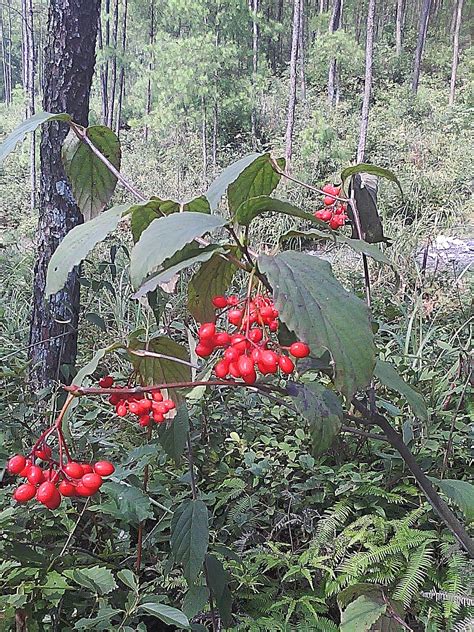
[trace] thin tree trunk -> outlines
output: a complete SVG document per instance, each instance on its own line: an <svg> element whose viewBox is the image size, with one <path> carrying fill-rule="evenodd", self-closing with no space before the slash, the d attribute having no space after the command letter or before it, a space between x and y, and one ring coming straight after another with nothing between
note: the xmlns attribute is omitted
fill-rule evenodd
<svg viewBox="0 0 474 632"><path fill-rule="evenodd" d="M64 368L74 365L77 347L77 330L79 311L79 284L77 267L70 273L64 289L52 296L46 302L44 294L47 268L52 255L66 234L75 226L82 222L82 216L73 198L61 161L61 146L69 130L68 124L60 122L53 122L43 127L40 147L41 179L38 229L37 233L38 253L34 271L33 290L33 308L31 320L29 357L31 362L30 377L32 387L39 390L57 380L69 381L71 376ZM68 112L77 123L86 126L88 121L89 99L95 60L95 47L100 4L100 0L56 0L49 5L48 34L45 52L45 61L43 95L43 110L51 112Z"/></svg>
<svg viewBox="0 0 474 632"><path fill-rule="evenodd" d="M337 65L337 61L335 58L330 61L328 76L328 100L330 105L334 105L336 101L336 97L338 90ZM334 0L333 8L329 28L329 32L334 33L341 27L343 4L342 0Z"/></svg>
<svg viewBox="0 0 474 632"><path fill-rule="evenodd" d="M212 144L212 157L213 169L215 170L217 166L217 160L218 138L218 103L217 98L214 99L213 116L213 121Z"/></svg>
<svg viewBox="0 0 474 632"><path fill-rule="evenodd" d="M305 67L304 44L304 0L301 0L299 34L298 49L299 65L300 77L301 99L303 104L306 104L306 86Z"/></svg>
<svg viewBox="0 0 474 632"><path fill-rule="evenodd" d="M292 43L291 47L290 70L290 87L286 130L285 141L285 155L288 169L292 157L293 143L294 117L295 117L296 97L297 70L298 54L299 33L300 27L300 14L302 6L302 0L294 0L293 11Z"/></svg>
<svg viewBox="0 0 474 632"><path fill-rule="evenodd" d="M259 38L257 18L258 8L258 0L248 0L252 2L252 82L253 100L251 118L251 124L252 144L254 149L256 148L257 122L257 103L256 105L257 97L256 90L258 61L258 52Z"/></svg>
<svg viewBox="0 0 474 632"><path fill-rule="evenodd" d="M463 4L463 0L457 0L456 21L453 42L453 54L451 78L450 84L449 105L453 107L455 100L455 93L458 63L459 59L459 38L461 23Z"/></svg>
<svg viewBox="0 0 474 632"><path fill-rule="evenodd" d="M203 96L201 100L202 108L202 117L201 132L202 150L203 172L203 183L206 184L207 180L208 159L207 144L207 119L206 104Z"/></svg>
<svg viewBox="0 0 474 632"><path fill-rule="evenodd" d="M404 16L404 0L397 0L396 19L396 55L399 56L402 51L403 36Z"/></svg>
<svg viewBox="0 0 474 632"><path fill-rule="evenodd" d="M7 0L7 16L8 28L7 51L7 69L8 91L9 99L8 103L11 104L12 100L12 75L13 77L12 68L12 21L11 0Z"/></svg>
<svg viewBox="0 0 474 632"><path fill-rule="evenodd" d="M27 92L28 104L28 117L35 115L35 72L36 60L34 36L34 23L33 4L32 0L27 0L27 45L28 67ZM36 206L36 135L34 131L31 135L30 148L30 204L32 211Z"/></svg>
<svg viewBox="0 0 474 632"><path fill-rule="evenodd" d="M152 0L150 7L150 21L149 36L150 54L150 58L148 68L147 94L146 105L146 111L147 119L151 113L152 99L152 93L151 74L153 66L153 53L151 49L154 43L155 18L154 5L154 0ZM146 120L145 125L144 131L144 135L145 141L148 141L149 131L148 120Z"/></svg>
<svg viewBox="0 0 474 632"><path fill-rule="evenodd" d="M102 121L104 125L107 123L108 97L107 99L107 63L103 58L100 68L100 81L101 103L101 111ZM103 29L101 16L99 16L97 39L98 48L101 52L103 57L105 56Z"/></svg>
<svg viewBox="0 0 474 632"><path fill-rule="evenodd" d="M105 12L106 16L105 27L105 50L106 59L103 66L102 97L102 106L103 124L107 126L109 114L109 66L110 44L110 0L105 0Z"/></svg>
<svg viewBox="0 0 474 632"><path fill-rule="evenodd" d="M119 78L119 89L117 110L115 130L117 135L119 135L120 130L122 107L124 92L125 69L124 66L126 47L127 20L128 6L128 0L124 0L123 9L122 32L122 42L121 40L122 57Z"/></svg>
<svg viewBox="0 0 474 632"><path fill-rule="evenodd" d="M421 68L422 57L426 39L431 4L432 0L424 0L421 9L419 24L417 44L415 53L412 83L411 88L413 93L416 94L418 90Z"/></svg>
<svg viewBox="0 0 474 632"><path fill-rule="evenodd" d="M283 39L282 34L279 30L278 39L278 64L281 69L283 57ZM284 18L284 7L283 0L278 0L277 21L281 24Z"/></svg>
<svg viewBox="0 0 474 632"><path fill-rule="evenodd" d="M119 0L115 0L112 36L112 44L114 52L112 63L109 93L108 114L107 125L111 128L113 127L116 89L117 79L117 59L116 54L118 39L118 28L119 6Z"/></svg>
<svg viewBox="0 0 474 632"><path fill-rule="evenodd" d="M3 7L0 3L0 41L2 56L2 72L3 76L4 98L5 105L9 105L8 81L7 74L7 58L5 36L4 30Z"/></svg>
<svg viewBox="0 0 474 632"><path fill-rule="evenodd" d="M373 69L373 53L374 31L374 21L376 4L376 0L369 0L367 19L366 50L365 71L365 82L364 93L361 117L360 132L357 154L357 163L364 162L364 158L367 138L370 102L372 89Z"/></svg>

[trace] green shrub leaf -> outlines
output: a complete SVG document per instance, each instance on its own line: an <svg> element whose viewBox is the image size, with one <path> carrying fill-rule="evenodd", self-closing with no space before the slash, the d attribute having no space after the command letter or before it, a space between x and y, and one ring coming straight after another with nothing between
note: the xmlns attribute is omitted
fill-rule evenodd
<svg viewBox="0 0 474 632"><path fill-rule="evenodd" d="M453 479L439 479L430 477L430 480L440 488L444 494L450 498L462 511L468 523L474 522L474 485L466 481Z"/></svg>
<svg viewBox="0 0 474 632"><path fill-rule="evenodd" d="M189 621L185 614L181 611L175 608L159 603L150 602L139 605L139 608L148 614L156 617L168 625L172 625L177 626L181 629L189 629L190 626Z"/></svg>
<svg viewBox="0 0 474 632"><path fill-rule="evenodd" d="M235 219L240 225L248 226L255 217L265 212L275 212L300 218L321 226L325 226L324 222L315 218L314 215L290 203L264 195L250 198L242 202L235 214Z"/></svg>
<svg viewBox="0 0 474 632"><path fill-rule="evenodd" d="M229 627L232 625L232 597L229 586L230 577L224 568L220 560L212 554L208 554L205 559L208 579L218 610L224 626Z"/></svg>
<svg viewBox="0 0 474 632"><path fill-rule="evenodd" d="M212 303L212 298L215 296L225 294L230 286L231 282L237 268L233 263L216 254L206 262L202 264L198 271L195 273L188 285L188 309L195 319L199 322L205 322L214 321L215 315L215 309Z"/></svg>
<svg viewBox="0 0 474 632"><path fill-rule="evenodd" d="M158 431L160 443L168 456L178 463L184 451L186 445L187 435L189 428L189 418L187 409L185 405L180 405L174 418L167 424L160 424Z"/></svg>
<svg viewBox="0 0 474 632"><path fill-rule="evenodd" d="M388 388L397 392L405 398L412 410L414 415L420 419L426 421L429 417L427 409L423 397L400 376L392 364L378 359L374 370L374 374L382 384Z"/></svg>
<svg viewBox="0 0 474 632"><path fill-rule="evenodd" d="M398 179L394 173L388 169L367 163L359 163L359 164L345 168L341 173L341 179L344 185L347 179L355 174L366 173L387 179L395 183L403 196L403 193L401 185Z"/></svg>
<svg viewBox="0 0 474 632"><path fill-rule="evenodd" d="M268 153L260 156L243 169L243 170L234 181L229 184L227 191L229 209L233 214L246 200L260 196L266 196L270 195L280 182L281 177L272 164L271 155ZM279 167L283 170L285 166L285 160L282 158L276 161Z"/></svg>
<svg viewBox="0 0 474 632"><path fill-rule="evenodd" d="M122 483L111 481L106 481L100 489L106 496L107 500L97 507L97 511L110 515L129 524L137 524L148 518L153 516L150 498L139 488Z"/></svg>
<svg viewBox="0 0 474 632"><path fill-rule="evenodd" d="M208 512L206 505L200 500L190 500L185 502L174 512L171 524L171 532L170 545L176 563L183 563L184 575L189 584L193 584L202 568L209 541Z"/></svg>
<svg viewBox="0 0 474 632"><path fill-rule="evenodd" d="M262 155L257 153L253 153L245 156L227 167L223 171L212 183L205 194L210 206L212 212L215 211L221 199L228 187L239 175L244 169Z"/></svg>
<svg viewBox="0 0 474 632"><path fill-rule="evenodd" d="M100 596L108 594L117 587L117 586L112 573L109 569L104 567L95 566L91 568L85 568L70 570L66 570L62 573L70 579L81 586Z"/></svg>
<svg viewBox="0 0 474 632"><path fill-rule="evenodd" d="M143 384L148 385L188 381L191 379L191 368L186 364L169 359L158 357L144 357L133 353L129 353L131 361ZM129 342L129 351L146 350L156 354L160 354L188 362L189 362L189 356L186 348L181 345L170 338L163 336L159 336L150 340L146 343L133 336Z"/></svg>
<svg viewBox="0 0 474 632"><path fill-rule="evenodd" d="M352 602L347 607L342 613L340 631L343 632L368 632L381 616L386 612L387 604L381 604L364 595L362 595Z"/></svg>

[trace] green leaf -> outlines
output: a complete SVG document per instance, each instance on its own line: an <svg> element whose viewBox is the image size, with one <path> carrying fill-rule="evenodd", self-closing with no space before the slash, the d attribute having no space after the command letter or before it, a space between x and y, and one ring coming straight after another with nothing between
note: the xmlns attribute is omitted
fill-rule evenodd
<svg viewBox="0 0 474 632"><path fill-rule="evenodd" d="M132 250L130 266L130 275L134 289L138 289L148 276L157 271L163 263L190 242L202 235L226 224L226 220L219 216L195 212L174 214L154 220L142 233L139 240Z"/></svg>
<svg viewBox="0 0 474 632"><path fill-rule="evenodd" d="M209 589L205 586L191 586L187 592L184 599L182 608L187 617L191 619L199 613L203 611L209 599Z"/></svg>
<svg viewBox="0 0 474 632"><path fill-rule="evenodd" d="M190 625L189 620L183 612L175 608L162 604L150 602L139 605L139 608L148 614L156 617L168 625L174 625L180 628L189 629Z"/></svg>
<svg viewBox="0 0 474 632"><path fill-rule="evenodd" d="M464 515L468 524L474 521L474 485L466 481L453 479L439 479L430 477L430 480L439 487L446 496L447 496L460 508Z"/></svg>
<svg viewBox="0 0 474 632"><path fill-rule="evenodd" d="M237 268L234 264L217 254L206 262L202 264L199 270L194 275L188 285L188 309L195 319L199 322L205 322L214 321L215 315L215 309L212 303L212 298L218 295L222 295L226 293L230 285Z"/></svg>
<svg viewBox="0 0 474 632"><path fill-rule="evenodd" d="M117 578L121 581L128 587L135 592L138 592L139 585L138 580L135 574L131 570L127 569L123 569L117 573Z"/></svg>
<svg viewBox="0 0 474 632"><path fill-rule="evenodd" d="M232 625L232 597L229 586L230 576L225 570L220 560L212 554L208 554L205 559L207 574L209 581L209 585L212 591L215 601L217 607L224 626L229 627Z"/></svg>
<svg viewBox="0 0 474 632"><path fill-rule="evenodd" d="M275 212L300 218L324 227L326 226L322 221L315 218L313 214L306 211L288 202L267 196L263 195L257 197L253 197L243 201L235 213L235 219L240 225L248 226L254 218L263 213L268 212ZM331 233L327 233L329 237Z"/></svg>
<svg viewBox="0 0 474 632"><path fill-rule="evenodd" d="M363 173L364 174L355 174L351 181L350 191L353 192L355 204L358 212L362 240L372 243L386 242L388 241L384 235L381 219L378 212L377 203L378 180L375 176ZM359 233L352 209L349 203L347 213L352 224L352 233L351 237L355 239L359 239Z"/></svg>
<svg viewBox="0 0 474 632"><path fill-rule="evenodd" d="M56 121L62 121L66 122L71 120L71 117L67 114L53 114L46 112L37 112L36 114L24 121L11 132L4 140L0 147L0 166L5 158L15 149L16 145L24 140L29 132L33 132L41 125L47 122Z"/></svg>
<svg viewBox="0 0 474 632"><path fill-rule="evenodd" d="M299 237L310 239L320 240L320 239L333 241L334 243L346 245L356 252L365 254L370 257L379 262L387 264L391 264L391 262L377 245L369 243L363 240L349 238L338 234L334 231L329 232L325 232L314 229L306 231L291 230L281 236L280 241L282 242L292 238Z"/></svg>
<svg viewBox="0 0 474 632"><path fill-rule="evenodd" d="M303 341L309 345L313 356L321 356L326 349L330 352L334 365L334 381L337 388L350 400L356 391L367 386L372 376L375 363L375 349L368 308L363 301L345 289L333 275L330 264L315 256L289 251L272 257L263 255L258 258L259 269L266 275L273 289L275 304L280 313L281 320Z"/></svg>
<svg viewBox="0 0 474 632"><path fill-rule="evenodd" d="M62 158L65 172L71 185L72 192L85 221L92 219L103 211L113 194L117 182L117 178L102 161L92 151L89 146L84 143L71 130L64 143L62 149ZM120 141L114 132L106 126L99 125L89 127L84 131L92 143L109 161L116 169L120 170L121 158Z"/></svg>
<svg viewBox="0 0 474 632"><path fill-rule="evenodd" d="M262 155L255 160L242 171L236 180L228 186L227 193L229 209L233 214L246 200L260 196L266 196L270 195L280 182L281 176L274 168L271 158L271 155L267 153ZM283 171L285 167L285 160L281 158L275 161Z"/></svg>
<svg viewBox="0 0 474 632"><path fill-rule="evenodd" d="M206 505L200 500L190 500L185 502L174 512L171 524L171 533L170 544L175 562L183 564L185 578L189 584L193 584L202 568L209 541L208 512Z"/></svg>
<svg viewBox="0 0 474 632"><path fill-rule="evenodd" d="M130 209L130 218L132 235L134 243L137 243L142 233L149 225L153 220L162 217L160 210L160 206L163 202L158 198L151 198L150 200L142 204L133 205Z"/></svg>
<svg viewBox="0 0 474 632"><path fill-rule="evenodd" d="M286 387L287 391L292 398L298 411L309 423L313 449L313 455L317 456L325 452L331 445L335 437L340 430L343 419L343 410L341 401L334 392L326 388L318 382L312 382L304 384L292 382L288 382Z"/></svg>
<svg viewBox="0 0 474 632"><path fill-rule="evenodd" d="M397 392L406 399L415 416L422 420L427 421L429 417L427 409L423 397L400 376L392 364L378 359L374 370L374 374L382 384L388 388Z"/></svg>
<svg viewBox="0 0 474 632"><path fill-rule="evenodd" d="M348 178L355 174L366 173L387 179L395 183L403 196L403 193L401 185L398 179L394 173L388 169L367 163L358 163L360 164L345 168L341 173L341 178L343 185Z"/></svg>
<svg viewBox="0 0 474 632"><path fill-rule="evenodd" d="M189 365L169 359L158 357L143 357L130 352L130 359L142 382L146 385L153 385L167 382L169 383L190 381L191 377L191 370ZM189 356L186 348L169 338L164 336L153 338L147 343L136 338L131 338L129 345L129 349L133 351L140 350L144 350L178 359L189 363Z"/></svg>
<svg viewBox="0 0 474 632"><path fill-rule="evenodd" d="M212 244L206 247L200 248L193 243L185 247L170 258L165 261L163 265L157 273L152 275L147 279L143 283L137 291L133 294L133 298L139 298L156 289L157 285L167 283L172 279L174 275L194 264L207 261L217 252L224 252L224 249L218 245Z"/></svg>
<svg viewBox="0 0 474 632"><path fill-rule="evenodd" d="M227 167L223 171L212 183L205 194L210 206L212 212L215 211L221 199L228 187L248 165L255 161L262 154L253 153L245 156Z"/></svg>
<svg viewBox="0 0 474 632"><path fill-rule="evenodd" d="M381 616L386 612L387 604L380 604L366 596L362 595L350 604L342 613L340 631L343 632L366 632L371 629L372 625L376 623Z"/></svg>
<svg viewBox="0 0 474 632"><path fill-rule="evenodd" d="M189 418L187 409L185 405L178 406L177 415L167 424L160 424L158 430L160 443L168 456L178 463L184 451L186 445L187 435L189 428Z"/></svg>
<svg viewBox="0 0 474 632"><path fill-rule="evenodd" d="M62 289L71 270L83 260L94 247L116 228L122 216L130 208L130 204L125 204L112 207L92 220L76 227L68 232L51 257L47 272L45 292L46 296L54 294Z"/></svg>
<svg viewBox="0 0 474 632"><path fill-rule="evenodd" d="M70 579L81 586L100 596L108 594L117 587L117 586L112 573L108 568L96 566L94 567L69 570L65 570L63 574Z"/></svg>
<svg viewBox="0 0 474 632"><path fill-rule="evenodd" d="M114 616L124 613L122 610L115 609L108 607L99 608L97 615L93 618L81 618L76 623L74 629L79 630L104 630L104 631L113 629L111 625L111 621Z"/></svg>
<svg viewBox="0 0 474 632"><path fill-rule="evenodd" d="M148 518L153 516L150 498L142 490L124 483L120 483L113 481L106 481L101 488L104 495L109 502L104 502L99 506L99 510L104 513L111 515L130 524L137 524Z"/></svg>

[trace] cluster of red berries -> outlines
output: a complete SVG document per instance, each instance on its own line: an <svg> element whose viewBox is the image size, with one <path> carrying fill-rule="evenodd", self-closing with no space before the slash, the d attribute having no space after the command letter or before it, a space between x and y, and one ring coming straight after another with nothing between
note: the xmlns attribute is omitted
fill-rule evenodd
<svg viewBox="0 0 474 632"><path fill-rule="evenodd" d="M205 358L210 356L218 349L223 350L222 356L214 366L215 375L221 379L228 377L241 378L248 384L253 384L257 378L257 371L263 375L281 373L288 376L296 369L293 360L281 351L286 348L294 358L303 358L309 355L310 349L304 342L295 342L289 347L281 347L275 335L279 326L279 313L271 299L261 294L257 294L252 298L248 297L242 300L235 296L215 296L212 301L215 308L227 310L221 314L229 323L236 328L234 332L218 331L214 322L203 323L198 330L199 342L196 347L196 355Z"/></svg>
<svg viewBox="0 0 474 632"><path fill-rule="evenodd" d="M335 199L331 196L339 196L341 191L341 187L336 187L330 184L328 184L322 187L322 191L327 194L323 200L325 207L322 209L315 212L314 215L317 219L321 220L327 223L331 229L336 230L345 225L346 220L348 219L345 213L347 209L347 204Z"/></svg>
<svg viewBox="0 0 474 632"><path fill-rule="evenodd" d="M154 422L159 424L167 420L166 415L171 411L176 408L175 402L170 399L164 399L163 395L158 388L150 393L136 393L125 395L122 393L112 393L109 398L109 403L115 407L116 414L120 417L124 417L129 413L138 417L138 422L141 427L148 427ZM106 389L115 388L120 389L121 387L114 387L114 381L112 377L108 375L103 377L99 381L99 386Z"/></svg>
<svg viewBox="0 0 474 632"><path fill-rule="evenodd" d="M103 478L112 474L115 469L113 464L107 461L98 461L94 465L76 462L70 459L63 465L53 460L51 448L45 444L38 448L34 449L29 457L18 454L10 458L7 465L9 473L27 480L14 491L13 498L19 503L25 503L34 498L51 510L58 508L61 502L62 497L90 497L98 491L103 482ZM43 467L35 464L37 459L46 463Z"/></svg>

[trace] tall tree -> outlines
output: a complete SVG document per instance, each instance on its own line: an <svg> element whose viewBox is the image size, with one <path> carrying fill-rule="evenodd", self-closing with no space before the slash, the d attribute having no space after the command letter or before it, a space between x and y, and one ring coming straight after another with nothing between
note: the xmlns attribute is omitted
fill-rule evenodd
<svg viewBox="0 0 474 632"><path fill-rule="evenodd" d="M397 0L396 15L396 55L398 56L402 53L403 36L405 0Z"/></svg>
<svg viewBox="0 0 474 632"><path fill-rule="evenodd" d="M451 77L450 85L449 104L450 106L454 105L458 62L459 60L459 38L461 23L463 4L463 0L457 0L456 15L456 20L453 41L453 55Z"/></svg>
<svg viewBox="0 0 474 632"><path fill-rule="evenodd" d="M154 0L152 0L150 4L149 33L149 53L150 57L148 67L147 91L146 102L146 110L147 120L145 121L144 134L145 141L147 141L149 132L148 118L151 112L152 100L152 89L151 74L153 66L153 60L152 53L155 36L155 15Z"/></svg>
<svg viewBox="0 0 474 632"><path fill-rule="evenodd" d="M413 93L416 94L418 90L421 68L422 57L426 39L430 11L432 0L423 0L419 20L417 44L415 52L412 81L411 88Z"/></svg>
<svg viewBox="0 0 474 632"><path fill-rule="evenodd" d="M124 67L126 48L127 26L128 0L124 0L123 4L123 8L121 32L121 46L122 56L119 75L119 88L117 110L115 128L116 134L119 135L121 120L124 87L125 73L125 65Z"/></svg>
<svg viewBox="0 0 474 632"><path fill-rule="evenodd" d="M334 57L330 62L328 76L328 100L330 105L334 105L336 101L336 96L338 91L337 82L338 84L337 73L337 61ZM339 29L341 25L343 5L343 0L334 0L332 12L329 27L329 32L334 33Z"/></svg>
<svg viewBox="0 0 474 632"><path fill-rule="evenodd" d="M259 35L258 22L257 18L259 5L257 0L249 0L249 8L251 8L252 14L252 81L253 99L251 117L251 125L252 143L255 150L256 147L257 123L257 94L256 87L257 81L258 59Z"/></svg>
<svg viewBox="0 0 474 632"><path fill-rule="evenodd" d="M82 222L82 216L74 200L61 163L61 146L69 130L66 123L53 122L43 128L40 147L41 179L38 229L37 233L38 253L34 271L33 292L33 307L30 330L31 383L35 388L42 388L60 377L62 365L72 365L75 361L77 346L77 330L79 311L79 290L78 269L72 271L63 290L52 296L47 302L44 295L47 267L53 253L68 231ZM49 4L47 44L45 50L43 97L43 110L51 112L67 112L81 125L87 126L91 83L95 61L95 49L99 12L100 0L55 0Z"/></svg>
<svg viewBox="0 0 474 632"><path fill-rule="evenodd" d="M301 24L300 15L302 4L302 0L294 0L293 7L293 17L292 36L290 66L290 84L285 143L285 156L288 164L291 161L293 145L293 136L296 101L297 75L299 32Z"/></svg>
<svg viewBox="0 0 474 632"><path fill-rule="evenodd" d="M108 120L108 74L109 64L108 59L110 40L110 22L109 18L110 6L110 0L105 0L105 19L103 24L102 15L100 17L98 25L98 45L103 57L100 70L101 100L101 105L102 121L105 126Z"/></svg>
<svg viewBox="0 0 474 632"><path fill-rule="evenodd" d="M301 0L300 15L300 25L299 30L298 51L299 64L300 76L301 98L303 103L306 103L306 83L305 66L304 43L304 12L304 0Z"/></svg>
<svg viewBox="0 0 474 632"><path fill-rule="evenodd" d="M27 44L26 42L27 54L27 113L28 117L35 115L35 94L36 62L36 53L34 35L34 23L33 0L26 0L26 20L27 18L26 30ZM30 146L30 204L32 211L36 206L36 135L34 131L31 135Z"/></svg>
<svg viewBox="0 0 474 632"><path fill-rule="evenodd" d="M107 125L111 128L113 127L117 77L117 54L118 32L119 10L119 0L115 0L112 30L112 38L111 45L114 51L113 58L111 63L110 84L108 88L109 94L108 110Z"/></svg>
<svg viewBox="0 0 474 632"><path fill-rule="evenodd" d="M360 163L364 161L365 152L368 128L370 102L372 89L373 73L373 54L374 32L374 20L375 16L376 0L369 0L367 19L366 40L365 73L365 77L364 94L362 108L359 140L357 154L357 162Z"/></svg>

